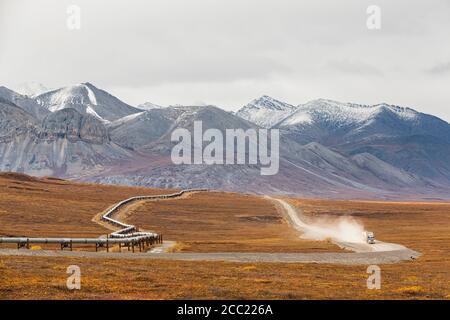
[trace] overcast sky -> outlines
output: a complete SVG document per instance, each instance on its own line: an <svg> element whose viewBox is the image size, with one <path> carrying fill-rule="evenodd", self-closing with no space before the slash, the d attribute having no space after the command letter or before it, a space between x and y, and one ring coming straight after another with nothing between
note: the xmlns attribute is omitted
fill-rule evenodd
<svg viewBox="0 0 450 320"><path fill-rule="evenodd" d="M255 98L265 94L293 104L299 104L317 98L328 98L340 101L372 104L384 102L406 106L450 120L450 0L340 0L308 0L153 0L105 1L25 0L0 0L0 85L14 87L23 82L39 82L52 88L88 81L131 104L138 104L147 101L162 105L177 104L214 104L230 110L235 110ZM381 7L382 21L381 30L368 30L366 9L371 3ZM81 30L68 30L66 9L71 3L81 7Z"/></svg>

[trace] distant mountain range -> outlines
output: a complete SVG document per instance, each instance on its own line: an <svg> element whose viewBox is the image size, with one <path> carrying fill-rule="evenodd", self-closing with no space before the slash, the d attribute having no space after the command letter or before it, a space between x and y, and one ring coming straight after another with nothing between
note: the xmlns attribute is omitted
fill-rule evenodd
<svg viewBox="0 0 450 320"><path fill-rule="evenodd" d="M244 192L296 195L310 197L400 199L450 199L450 125L441 119L406 108L385 104L369 106L321 99L298 105L288 104L266 96L254 100L234 113L212 106L175 106L163 107L149 103L133 107L88 82L35 95L23 95L0 86L0 170L21 172L39 176L49 175L92 182L175 188L198 187ZM174 143L170 141L171 132L178 128L191 128L196 120L203 121L203 129L214 128L221 130L236 128L275 128L280 130L280 172L274 176L261 176L258 165L175 165L171 162L170 153Z"/></svg>

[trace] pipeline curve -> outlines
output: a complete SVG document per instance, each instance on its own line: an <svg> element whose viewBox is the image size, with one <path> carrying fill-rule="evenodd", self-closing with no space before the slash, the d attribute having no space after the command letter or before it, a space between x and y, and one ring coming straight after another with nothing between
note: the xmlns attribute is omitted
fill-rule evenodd
<svg viewBox="0 0 450 320"><path fill-rule="evenodd" d="M123 207L133 202L143 200L151 200L175 198L180 197L186 193L207 191L207 189L186 189L175 193L169 194L135 196L121 201L113 206L104 213L100 219L112 226L120 229L111 233L105 238L40 238L18 237L0 237L0 243L11 244L17 244L18 248L30 248L30 244L60 244L62 249L67 247L71 249L73 244L96 244L96 249L106 246L109 250L109 244L117 244L127 246L133 246L134 251L134 245L161 243L162 243L162 235L151 232L140 232L136 226L124 223L112 217Z"/></svg>

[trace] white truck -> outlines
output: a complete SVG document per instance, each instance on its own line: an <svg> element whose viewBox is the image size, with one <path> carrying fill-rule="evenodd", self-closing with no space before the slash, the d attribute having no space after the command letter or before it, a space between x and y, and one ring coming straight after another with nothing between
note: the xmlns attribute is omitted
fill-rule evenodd
<svg viewBox="0 0 450 320"><path fill-rule="evenodd" d="M363 233L365 241L369 244L375 244L375 240L374 233L369 231L367 231L363 232Z"/></svg>

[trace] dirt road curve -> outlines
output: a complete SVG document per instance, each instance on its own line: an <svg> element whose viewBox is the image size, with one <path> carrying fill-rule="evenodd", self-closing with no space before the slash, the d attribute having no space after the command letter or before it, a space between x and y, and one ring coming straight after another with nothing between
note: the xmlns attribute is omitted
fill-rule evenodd
<svg viewBox="0 0 450 320"><path fill-rule="evenodd" d="M163 245L155 248L145 253L132 253L126 252L118 253L75 251L7 249L0 249L0 256L26 256L49 257L71 257L94 258L131 259L147 259L197 261L218 261L239 262L243 263L252 262L281 263L307 263L340 264L350 265L359 264L390 264L415 259L421 254L402 246L379 242L375 245L370 245L362 243L341 242L335 241L337 245L355 251L354 253L243 253L167 253L167 251L174 243L170 241L166 241ZM267 199L279 205L277 207L282 209L294 227L301 232L306 225L297 211L285 201L280 199L269 198Z"/></svg>
<svg viewBox="0 0 450 320"><path fill-rule="evenodd" d="M293 206L283 200L266 196L265 198L273 202L282 212L293 227L301 233L305 233L307 232L316 234L319 236L330 238L332 242L342 248L356 252L380 252L410 250L403 246L398 244L382 242L383 241L376 240L375 244L368 244L361 235L360 239L352 241L342 239L342 235L336 232L336 228L332 228L313 222L307 222L300 209Z"/></svg>

